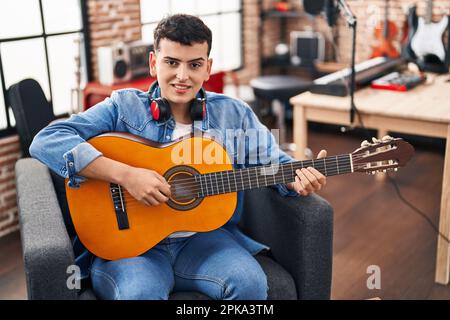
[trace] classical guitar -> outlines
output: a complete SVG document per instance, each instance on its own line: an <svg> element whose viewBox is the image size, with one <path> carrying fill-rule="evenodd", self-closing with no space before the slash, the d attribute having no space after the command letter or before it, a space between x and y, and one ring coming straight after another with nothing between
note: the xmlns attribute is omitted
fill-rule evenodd
<svg viewBox="0 0 450 320"><path fill-rule="evenodd" d="M237 202L237 191L263 187L294 181L296 169L312 166L327 176L359 172L375 173L380 170L392 170L405 165L414 153L413 147L402 139L387 137L370 143L365 141L360 148L349 154L337 155L315 160L297 161L291 163L264 165L240 169L233 169L230 157L220 143L208 137L187 136L168 144L158 144L127 133L108 133L93 138L87 141L106 156L135 167L152 169L164 176L171 187L171 198L163 204L153 207L146 206L135 199L120 185L93 179L88 179L77 189L66 187L66 194L72 220L78 236L87 249L97 256L111 260L141 255L175 231L193 231L202 232L214 230L225 224L234 213Z"/></svg>
<svg viewBox="0 0 450 320"><path fill-rule="evenodd" d="M411 41L411 47L417 57L423 60L428 56L433 57L442 63L445 63L446 55L443 39L444 33L448 27L448 17L444 16L439 22L435 23L432 20L432 15L433 1L429 0L427 2L427 9L425 18L419 17L417 29Z"/></svg>

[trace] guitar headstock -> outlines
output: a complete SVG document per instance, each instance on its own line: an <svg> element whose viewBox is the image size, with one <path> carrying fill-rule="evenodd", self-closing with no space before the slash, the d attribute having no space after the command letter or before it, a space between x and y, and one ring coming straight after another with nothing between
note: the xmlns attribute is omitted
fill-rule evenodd
<svg viewBox="0 0 450 320"><path fill-rule="evenodd" d="M411 159L414 153L414 149L412 145L400 138L393 138L389 136L385 136L380 140L372 137L372 144L366 140L361 143L361 147L352 152L351 156L352 156L354 172L364 172L374 174L377 172L386 172L390 170L397 171L397 168L405 166L407 162Z"/></svg>

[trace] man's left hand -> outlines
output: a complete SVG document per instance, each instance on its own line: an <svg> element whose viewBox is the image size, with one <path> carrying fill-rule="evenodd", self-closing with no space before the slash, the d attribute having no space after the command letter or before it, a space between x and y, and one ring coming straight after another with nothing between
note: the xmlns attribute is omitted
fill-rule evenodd
<svg viewBox="0 0 450 320"><path fill-rule="evenodd" d="M297 169L296 171L295 182L289 183L287 185L288 188L294 190L299 194L306 196L317 191L321 190L322 187L326 185L326 177L316 169L312 167ZM327 150L321 150L318 155L317 159L323 158L327 156Z"/></svg>

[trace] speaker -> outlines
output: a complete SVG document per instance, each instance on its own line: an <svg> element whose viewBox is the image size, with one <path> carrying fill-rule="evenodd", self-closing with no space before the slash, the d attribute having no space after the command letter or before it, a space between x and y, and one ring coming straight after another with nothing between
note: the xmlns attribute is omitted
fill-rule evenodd
<svg viewBox="0 0 450 320"><path fill-rule="evenodd" d="M298 66L309 67L313 66L315 61L323 62L325 57L325 42L324 38L322 34L318 32L308 31L294 31L290 33L290 44L291 48L290 52L291 56L291 63Z"/></svg>
<svg viewBox="0 0 450 320"><path fill-rule="evenodd" d="M133 79L149 75L149 71L148 60L150 51L153 50L153 45L145 43L141 41L135 41L127 43L122 42L106 47L99 47L97 50L99 77L99 82L104 85L112 85L127 82Z"/></svg>

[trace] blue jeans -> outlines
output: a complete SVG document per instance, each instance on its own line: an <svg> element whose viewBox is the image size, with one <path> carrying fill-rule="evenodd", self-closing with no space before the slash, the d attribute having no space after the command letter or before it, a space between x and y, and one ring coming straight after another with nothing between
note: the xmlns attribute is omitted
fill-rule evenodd
<svg viewBox="0 0 450 320"><path fill-rule="evenodd" d="M266 300L268 288L266 275L254 257L236 241L232 234L223 229L218 229L211 232L198 233L190 237L178 238L167 238L145 253L137 257L110 261L95 257L91 270L92 283L95 294L102 299L123 299L127 300L142 299L168 299L170 292L185 291L197 291L214 299Z"/></svg>

